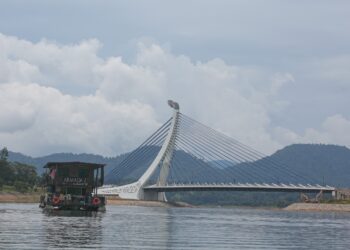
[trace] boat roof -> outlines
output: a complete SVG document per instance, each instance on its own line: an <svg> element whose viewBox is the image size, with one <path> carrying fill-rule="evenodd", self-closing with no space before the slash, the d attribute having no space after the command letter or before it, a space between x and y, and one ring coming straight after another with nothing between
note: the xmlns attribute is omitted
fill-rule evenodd
<svg viewBox="0 0 350 250"><path fill-rule="evenodd" d="M106 164L93 163L83 162L76 161L74 162L50 162L46 163L46 164L43 168L61 167L68 167L66 166L73 167L87 167L95 169L97 168L101 168L105 166Z"/></svg>

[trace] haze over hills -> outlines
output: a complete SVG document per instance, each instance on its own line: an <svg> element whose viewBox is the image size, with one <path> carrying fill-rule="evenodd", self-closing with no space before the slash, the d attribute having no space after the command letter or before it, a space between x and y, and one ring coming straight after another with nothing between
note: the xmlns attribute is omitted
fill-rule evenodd
<svg viewBox="0 0 350 250"><path fill-rule="evenodd" d="M339 187L350 187L350 149L344 146L315 144L293 144L282 149L262 160L282 163L286 167L293 170L295 172L311 177L319 183ZM15 161L35 166L39 174L43 172L42 168L47 162L58 161L76 161L102 163L106 163L106 175L123 160L128 155L126 154L114 157L104 157L99 155L89 154L58 153L36 158L9 151L9 161ZM183 160L189 157L183 154ZM139 171L135 171L138 176L141 172ZM230 167L227 162L228 167Z"/></svg>
<svg viewBox="0 0 350 250"><path fill-rule="evenodd" d="M114 157L104 157L99 155L91 154L83 154L63 153L59 153L51 154L46 156L38 157L33 157L25 155L20 153L9 151L9 161L15 161L23 163L37 167L37 173L41 174L44 171L43 166L48 162L58 162L63 161L67 162L74 161L86 162L97 163L101 163L106 164L106 174L113 168L119 164L128 154L124 154Z"/></svg>

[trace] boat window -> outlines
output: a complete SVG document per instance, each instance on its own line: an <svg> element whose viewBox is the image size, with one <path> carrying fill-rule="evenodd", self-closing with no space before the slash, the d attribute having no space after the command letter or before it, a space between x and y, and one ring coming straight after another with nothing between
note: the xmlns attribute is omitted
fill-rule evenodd
<svg viewBox="0 0 350 250"><path fill-rule="evenodd" d="M64 167L58 169L58 175L62 177L67 177L69 174L69 169L67 168L62 168Z"/></svg>
<svg viewBox="0 0 350 250"><path fill-rule="evenodd" d="M80 169L79 172L79 177L87 177L89 172L88 169Z"/></svg>
<svg viewBox="0 0 350 250"><path fill-rule="evenodd" d="M77 177L79 173L79 169L75 168L70 168L69 171L69 176L72 177Z"/></svg>

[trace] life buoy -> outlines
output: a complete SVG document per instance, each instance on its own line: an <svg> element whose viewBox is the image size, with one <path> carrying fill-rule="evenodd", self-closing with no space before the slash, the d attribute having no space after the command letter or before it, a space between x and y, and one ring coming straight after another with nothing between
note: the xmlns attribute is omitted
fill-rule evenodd
<svg viewBox="0 0 350 250"><path fill-rule="evenodd" d="M60 201L60 200L59 196L54 196L52 200L53 204L57 205Z"/></svg>
<svg viewBox="0 0 350 250"><path fill-rule="evenodd" d="M95 205L99 205L101 202L99 198L98 197L94 197L92 201L92 204Z"/></svg>

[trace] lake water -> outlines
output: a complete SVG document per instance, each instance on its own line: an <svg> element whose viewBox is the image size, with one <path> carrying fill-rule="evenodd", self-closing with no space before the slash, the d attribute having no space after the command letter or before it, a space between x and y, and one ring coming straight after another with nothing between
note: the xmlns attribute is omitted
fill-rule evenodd
<svg viewBox="0 0 350 250"><path fill-rule="evenodd" d="M326 213L292 212L273 210L232 208L165 208L114 206L107 206L107 212L95 214L88 216L65 216L49 215L42 213L36 204L0 204L0 249L75 249L79 248L90 249L309 249L350 249L350 214L342 213Z"/></svg>

